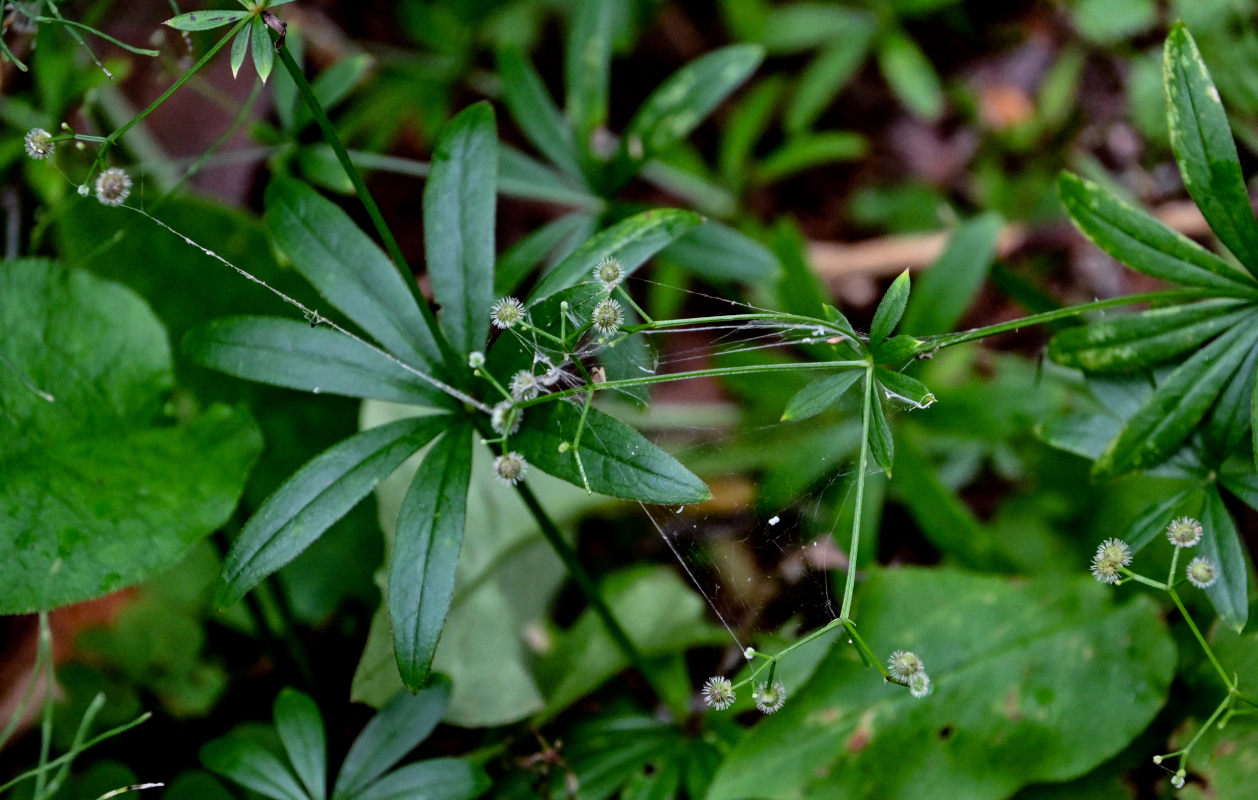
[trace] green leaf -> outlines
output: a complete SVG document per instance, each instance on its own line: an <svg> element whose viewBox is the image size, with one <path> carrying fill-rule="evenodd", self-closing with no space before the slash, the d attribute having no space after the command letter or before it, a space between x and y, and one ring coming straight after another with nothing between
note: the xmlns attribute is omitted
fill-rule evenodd
<svg viewBox="0 0 1258 800"><path fill-rule="evenodd" d="M1258 362L1258 341L1251 343L1248 353L1231 381L1226 384L1210 412L1202 431L1202 437L1205 448L1215 463L1221 463L1234 453L1241 454L1241 445L1250 435L1253 384Z"/></svg>
<svg viewBox="0 0 1258 800"><path fill-rule="evenodd" d="M1134 208L1094 183L1064 171L1059 178L1060 199L1075 226L1098 247L1118 260L1147 275L1189 287L1207 288L1217 292L1243 296L1253 296L1255 287L1252 279L1238 272L1225 261L1142 211Z"/></svg>
<svg viewBox="0 0 1258 800"><path fill-rule="evenodd" d="M1168 125L1171 143L1185 186L1212 229L1223 243L1251 273L1258 274L1258 226L1252 210L1228 121L1217 90L1192 36L1182 23L1177 23L1168 34L1164 49L1163 77L1168 106Z"/></svg>
<svg viewBox="0 0 1258 800"><path fill-rule="evenodd" d="M782 711L762 719L731 749L707 796L708 800L759 797L878 798L882 800L999 800L1030 783L1066 780L1107 761L1141 733L1165 704L1177 652L1156 604L1142 596L1118 607L1114 593L1086 577L1006 578L975 576L946 568L874 570L859 592L853 616L880 641L879 653L907 645L923 659L936 691L922 701L865 668L840 638L808 682L790 695Z"/></svg>
<svg viewBox="0 0 1258 800"><path fill-rule="evenodd" d="M189 12L166 20L163 24L180 31L195 31L210 30L230 24L248 16L250 12L242 10L210 10L208 11Z"/></svg>
<svg viewBox="0 0 1258 800"><path fill-rule="evenodd" d="M271 73L273 66L275 54L266 23L259 18L251 22L251 48L254 66L258 76L265 85Z"/></svg>
<svg viewBox="0 0 1258 800"><path fill-rule="evenodd" d="M440 305L440 323L448 339L461 355L484 349L488 334L495 251L494 246L497 169L497 136L492 108L483 102L465 109L445 126L436 144L423 198L424 238L428 273L436 302Z"/></svg>
<svg viewBox="0 0 1258 800"><path fill-rule="evenodd" d="M906 333L917 335L938 334L952 331L967 310L987 276L996 254L996 243L1005 221L996 212L987 212L967 220L960 224L949 238L947 248L917 280L914 292L909 300L900 328Z"/></svg>
<svg viewBox="0 0 1258 800"><path fill-rule="evenodd" d="M297 780L281 760L251 741L234 737L224 737L207 742L200 750L200 758L206 768L258 793L275 800L308 800Z"/></svg>
<svg viewBox="0 0 1258 800"><path fill-rule="evenodd" d="M353 743L344 761L333 791L333 800L347 800L355 798L428 736L440 721L449 699L450 682L442 676L435 676L434 681L426 688L413 695L407 691L399 692L390 703L371 720Z"/></svg>
<svg viewBox="0 0 1258 800"><path fill-rule="evenodd" d="M571 128L554 102L531 62L515 47L499 49L497 56L498 73L502 81L503 98L516 124L536 149L572 178L580 180L582 176L575 153Z"/></svg>
<svg viewBox="0 0 1258 800"><path fill-rule="evenodd" d="M908 35L897 29L883 35L878 44L878 63L883 76L898 99L914 114L927 120L937 119L942 113L944 108L943 91L939 76L926 56Z"/></svg>
<svg viewBox="0 0 1258 800"><path fill-rule="evenodd" d="M1133 553L1138 552L1164 532L1173 516L1173 511L1197 491L1191 487L1177 492L1145 510L1125 528L1119 538L1130 546Z"/></svg>
<svg viewBox="0 0 1258 800"><path fill-rule="evenodd" d="M1248 348L1236 345L1253 338L1258 331L1258 324L1251 323L1238 326L1218 337L1174 370L1156 389L1141 408L1128 420L1094 465L1093 474L1098 477L1113 477L1160 463L1172 455L1192 432L1246 355Z"/></svg>
<svg viewBox="0 0 1258 800"><path fill-rule="evenodd" d="M715 280L735 280L752 283L774 280L781 269L776 255L764 245L737 230L708 218L665 248L660 255L674 260L684 267L696 273Z"/></svg>
<svg viewBox="0 0 1258 800"><path fill-rule="evenodd" d="M796 393L788 402L781 418L783 421L807 419L818 414L834 403L863 376L863 370L851 369L815 380Z"/></svg>
<svg viewBox="0 0 1258 800"><path fill-rule="evenodd" d="M510 295L524 280L530 271L551 253L562 248L566 243L579 236L583 241L594 222L588 214L575 212L554 220L535 230L515 243L499 257L495 266L494 295L499 296Z"/></svg>
<svg viewBox="0 0 1258 800"><path fill-rule="evenodd" d="M1249 613L1248 590L1249 574L1247 558L1233 521L1216 486L1207 487L1200 521L1205 529L1198 554L1214 563L1219 570L1219 579L1205 590L1216 610L1222 623L1238 633L1244 629Z"/></svg>
<svg viewBox="0 0 1258 800"><path fill-rule="evenodd" d="M707 54L685 65L656 88L637 111L622 136L618 158L616 183L622 183L633 175L641 164L652 159L686 137L733 91L747 79L763 59L764 48L751 44L740 44L726 47Z"/></svg>
<svg viewBox="0 0 1258 800"><path fill-rule="evenodd" d="M748 178L747 174L756 145L764 135L773 121L773 116L784 88L784 80L779 77L770 77L757 82L740 97L723 120L717 160L721 176L727 185L735 189L742 187Z"/></svg>
<svg viewBox="0 0 1258 800"><path fill-rule="evenodd" d="M471 465L471 427L461 425L443 435L426 453L401 506L389 571L388 600L396 661L404 683L412 692L421 689L430 678L432 661L450 606L464 530Z"/></svg>
<svg viewBox="0 0 1258 800"><path fill-rule="evenodd" d="M562 173L506 144L500 143L498 147L498 178L497 191L505 196L538 201L600 212L604 206L603 201Z"/></svg>
<svg viewBox="0 0 1258 800"><path fill-rule="evenodd" d="M823 132L798 134L767 155L755 173L759 183L772 183L801 172L831 163L861 159L868 151L867 139L859 133L844 131L825 131Z"/></svg>
<svg viewBox="0 0 1258 800"><path fill-rule="evenodd" d="M274 705L274 718L276 731L288 757L300 779L313 800L322 800L326 795L326 777L327 767L326 736L322 719L316 704L308 695L291 688L285 688L277 695Z"/></svg>
<svg viewBox="0 0 1258 800"><path fill-rule="evenodd" d="M589 410L581 436L579 450L560 451L560 444L573 442L579 429L581 410L563 402L548 402L526 408L523 428L510 439L512 447L522 453L530 465L579 486L584 485L576 457L579 452L590 489L610 496L650 503L674 505L701 502L711 497L706 485L675 459L634 430L612 417L593 408Z"/></svg>
<svg viewBox="0 0 1258 800"><path fill-rule="evenodd" d="M876 391L870 399L869 412L871 416L869 430L869 443L871 454L875 462L890 476L894 459L894 442L892 432L886 418L883 405Z"/></svg>
<svg viewBox="0 0 1258 800"><path fill-rule="evenodd" d="M220 609L234 603L266 577L292 560L331 525L351 510L376 484L448 425L446 414L402 420L359 433L335 445L312 459L275 491L247 522L227 555L216 587L214 604Z"/></svg>
<svg viewBox="0 0 1258 800"><path fill-rule="evenodd" d="M434 758L407 765L383 777L355 796L354 800L413 800L418 797L427 800L470 800L481 795L490 788L491 783L484 770L467 760L455 758Z"/></svg>
<svg viewBox="0 0 1258 800"><path fill-rule="evenodd" d="M769 9L763 23L763 30L757 37L772 54L787 54L812 50L830 43L840 38L850 29L874 27L874 20L872 14L831 3L809 2L800 2L775 6Z"/></svg>
<svg viewBox="0 0 1258 800"><path fill-rule="evenodd" d="M1155 309L1062 331L1052 338L1048 351L1049 358L1062 365L1090 371L1116 371L1156 365L1173 359L1195 349L1221 332L1235 325L1253 312L1253 306L1229 298Z"/></svg>
<svg viewBox="0 0 1258 800"><path fill-rule="evenodd" d="M700 224L702 218L691 212L672 209L655 209L632 216L595 235L541 278L530 295L530 306L582 280L591 279L594 267L604 259L613 258L619 260L626 274L631 274L649 258L688 231Z"/></svg>
<svg viewBox="0 0 1258 800"><path fill-rule="evenodd" d="M856 24L846 25L814 59L801 72L797 85L784 113L784 125L788 132L797 133L810 127L840 93L865 61L873 42L876 26L863 15Z"/></svg>
<svg viewBox="0 0 1258 800"><path fill-rule="evenodd" d="M869 340L871 347L876 347L894 331L904 312L910 295L910 278L907 268L894 280L881 300L875 312L871 325Z"/></svg>
<svg viewBox="0 0 1258 800"><path fill-rule="evenodd" d="M250 28L246 27L238 32L235 37L232 44L230 58L230 65L232 70L233 78L237 77L240 69L243 65L249 46L251 34Z"/></svg>
<svg viewBox="0 0 1258 800"><path fill-rule="evenodd" d="M202 364L242 378L300 390L353 397L369 397L433 407L449 406L449 397L373 349L336 331L286 319L266 317L230 317L211 321L189 331L183 342L184 352Z"/></svg>
<svg viewBox="0 0 1258 800"><path fill-rule="evenodd" d="M575 9L565 51L566 112L574 130L575 141L581 153L589 155L592 143L591 135L607 118L610 74L611 40L614 6L613 0L580 0Z"/></svg>
<svg viewBox="0 0 1258 800"><path fill-rule="evenodd" d="M11 260L0 263L0 409L0 509L0 550L1 614L29 613L104 595L153 576L177 564L190 546L229 520L261 445L261 436L249 414L217 404L178 427L164 410L173 382L171 356L164 328L141 298L123 286L43 260Z"/></svg>
<svg viewBox="0 0 1258 800"><path fill-rule="evenodd" d="M905 374L878 367L875 372L875 377L883 395L889 400L895 400L905 405L919 409L927 408L936 401L936 397L923 383L912 377Z"/></svg>
<svg viewBox="0 0 1258 800"><path fill-rule="evenodd" d="M925 536L938 550L963 567L986 571L1009 569L1012 565L997 549L991 533L957 494L942 482L939 468L927 460L914 436L901 436L897 452L895 479L891 486Z"/></svg>
<svg viewBox="0 0 1258 800"><path fill-rule="evenodd" d="M428 367L442 360L435 339L412 294L388 256L357 227L345 212L304 184L289 179L279 179L272 182L265 193L266 223L280 248L289 255L298 271L330 302L397 357L417 367Z"/></svg>

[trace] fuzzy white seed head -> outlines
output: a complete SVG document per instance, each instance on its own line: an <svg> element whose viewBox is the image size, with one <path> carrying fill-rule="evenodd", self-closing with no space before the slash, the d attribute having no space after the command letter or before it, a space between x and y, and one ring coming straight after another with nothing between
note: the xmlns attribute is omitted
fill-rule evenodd
<svg viewBox="0 0 1258 800"><path fill-rule="evenodd" d="M620 283L624 276L624 270L621 264L617 259L610 257L604 259L597 264L593 271L594 277L606 290L610 290Z"/></svg>
<svg viewBox="0 0 1258 800"><path fill-rule="evenodd" d="M485 365L485 354L479 351L470 352L468 359L468 365L473 369L479 369Z"/></svg>
<svg viewBox="0 0 1258 800"><path fill-rule="evenodd" d="M901 683L906 682L914 675L924 671L924 665L921 659L914 653L909 651L897 650L888 659L888 670L893 678Z"/></svg>
<svg viewBox="0 0 1258 800"><path fill-rule="evenodd" d="M1131 549L1124 541L1114 538L1110 538L1103 541L1099 546L1092 560L1091 573L1096 580L1108 584L1117 584L1121 577L1121 568L1131 563L1132 557Z"/></svg>
<svg viewBox="0 0 1258 800"><path fill-rule="evenodd" d="M717 710L724 710L730 707L736 699L736 695L731 683L728 679L722 676L712 676L705 681L702 691L702 696L706 705Z"/></svg>
<svg viewBox="0 0 1258 800"><path fill-rule="evenodd" d="M496 433L504 436L516 433L520 426L523 416L523 411L514 405L512 401L504 400L495 405L491 412L491 426Z"/></svg>
<svg viewBox="0 0 1258 800"><path fill-rule="evenodd" d="M101 172L95 183L95 193L99 202L105 205L114 206L121 205L129 196L132 186L132 181L128 174L120 168L112 167Z"/></svg>
<svg viewBox="0 0 1258 800"><path fill-rule="evenodd" d="M30 158L37 160L43 160L49 158L56 152L56 142L52 141L52 134L41 128L34 128L26 133L24 140L25 151Z"/></svg>
<svg viewBox="0 0 1258 800"><path fill-rule="evenodd" d="M1192 585L1200 589L1206 589L1215 583L1219 576L1217 567L1213 561L1202 557L1198 557L1191 560L1186 568L1187 579Z"/></svg>
<svg viewBox="0 0 1258 800"><path fill-rule="evenodd" d="M1172 521L1167 528L1166 533L1168 539L1173 546L1181 548L1193 547L1199 543L1203 534L1203 527L1198 520L1188 517L1181 517Z"/></svg>
<svg viewBox="0 0 1258 800"><path fill-rule="evenodd" d="M513 375L508 387L512 397L519 401L535 398L539 392L537 379L530 370L520 370Z"/></svg>
<svg viewBox="0 0 1258 800"><path fill-rule="evenodd" d="M753 692L753 699L758 709L765 714L773 714L785 704L786 696L784 686L780 681L772 684L764 683L757 685Z"/></svg>
<svg viewBox="0 0 1258 800"><path fill-rule="evenodd" d="M86 184L80 184L76 190L79 196L84 197L88 197L90 194L90 187Z"/></svg>
<svg viewBox="0 0 1258 800"><path fill-rule="evenodd" d="M912 696L919 699L928 696L932 690L932 685L927 673L923 671L915 674L909 678L908 685Z"/></svg>
<svg viewBox="0 0 1258 800"><path fill-rule="evenodd" d="M509 452L496 458L493 465L497 479L506 485L513 486L523 480L527 472L527 462L519 453Z"/></svg>
<svg viewBox="0 0 1258 800"><path fill-rule="evenodd" d="M624 322L624 311L620 304L615 300L607 298L596 304L591 315L591 325L599 334L608 335L615 333Z"/></svg>
<svg viewBox="0 0 1258 800"><path fill-rule="evenodd" d="M526 317L526 312L523 303L517 298L508 296L496 300L491 308L491 320L494 326L500 329L509 329L524 321Z"/></svg>

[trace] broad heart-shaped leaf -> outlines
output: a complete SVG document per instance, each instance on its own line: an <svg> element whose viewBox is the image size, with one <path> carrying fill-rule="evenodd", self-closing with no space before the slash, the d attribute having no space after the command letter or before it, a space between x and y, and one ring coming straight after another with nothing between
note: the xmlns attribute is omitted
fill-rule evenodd
<svg viewBox="0 0 1258 800"><path fill-rule="evenodd" d="M424 237L428 273L445 335L462 356L484 348L490 322L489 310L492 297L497 169L497 139L493 111L487 103L478 103L462 111L444 127L433 151L431 170L423 193Z"/></svg>
<svg viewBox="0 0 1258 800"><path fill-rule="evenodd" d="M821 412L834 403L863 376L863 370L851 369L815 380L796 393L788 402L781 418L783 421L807 419Z"/></svg>
<svg viewBox="0 0 1258 800"><path fill-rule="evenodd" d="M590 489L610 496L658 504L684 504L704 501L711 496L707 486L675 459L633 429L612 417L593 408L589 409L581 435L579 448L561 453L560 444L573 442L578 432L582 411L565 402L546 402L526 408L522 429L510 438L510 446L524 455L530 465L579 486L584 484L576 457L579 453Z"/></svg>
<svg viewBox="0 0 1258 800"><path fill-rule="evenodd" d="M407 765L386 775L355 796L354 800L413 800L418 797L427 800L469 800L480 796L490 788L491 782L483 769L468 760L456 758L434 758Z"/></svg>
<svg viewBox="0 0 1258 800"><path fill-rule="evenodd" d="M375 350L338 332L287 319L266 317L229 317L215 320L192 329L184 338L183 351L202 364L245 379L301 390L353 397L382 399L433 407L449 407L450 397Z"/></svg>
<svg viewBox="0 0 1258 800"><path fill-rule="evenodd" d="M1216 610L1222 623L1238 633L1244 629L1248 616L1248 585L1249 579L1248 560L1232 519L1216 486L1211 486L1206 491L1200 520L1204 529L1199 555L1213 562L1219 569L1219 579L1205 590Z"/></svg>
<svg viewBox="0 0 1258 800"><path fill-rule="evenodd" d="M284 763L257 743L243 738L229 736L210 741L200 749L200 758L206 768L266 797L276 800L308 800L298 781Z"/></svg>
<svg viewBox="0 0 1258 800"><path fill-rule="evenodd" d="M308 695L291 688L285 688L277 695L274 705L274 720L278 736L290 761L312 800L323 800L326 796L326 779L327 767L326 736L322 719L316 704Z"/></svg>
<svg viewBox="0 0 1258 800"><path fill-rule="evenodd" d="M1251 297L1258 287L1249 276L1239 272L1226 262L1144 212L1132 207L1094 183L1064 171L1059 178L1060 199L1075 226L1098 247L1116 259L1147 275L1184 286L1210 289L1215 293Z"/></svg>
<svg viewBox="0 0 1258 800"><path fill-rule="evenodd" d="M726 47L707 54L684 66L657 87L643 103L630 122L621 138L614 183L618 185L629 179L641 165L686 137L733 91L747 79L763 59L765 49L755 44L740 44Z"/></svg>
<svg viewBox="0 0 1258 800"><path fill-rule="evenodd" d="M1029 783L1064 780L1083 774L1120 750L1144 729L1164 703L1175 666L1175 648L1155 603L1143 595L1116 606L1113 591L1087 578L1008 579L977 576L944 568L876 570L858 594L855 614L876 653L909 648L923 659L935 691L920 701L902 687L886 684L840 638L804 687L786 687L790 695L782 711L761 720L729 753L707 796L708 800L757 797L875 798L879 800L998 800Z"/></svg>
<svg viewBox="0 0 1258 800"><path fill-rule="evenodd" d="M1235 327L1215 339L1182 364L1161 382L1145 403L1125 424L1094 465L1093 474L1098 477L1113 477L1160 463L1177 451L1200 421L1256 342L1258 321L1250 321Z"/></svg>
<svg viewBox="0 0 1258 800"><path fill-rule="evenodd" d="M1164 46L1163 78L1167 99L1170 140L1185 186L1212 229L1223 243L1251 273L1258 274L1258 225L1251 207L1232 134L1220 97L1193 38L1181 22L1171 29Z"/></svg>
<svg viewBox="0 0 1258 800"><path fill-rule="evenodd" d="M292 560L331 525L346 514L382 480L406 459L448 426L446 414L401 420L359 433L335 445L314 458L293 475L269 497L244 526L227 555L215 592L215 605L222 608L235 602L267 576Z"/></svg>
<svg viewBox="0 0 1258 800"><path fill-rule="evenodd" d="M1217 299L1153 309L1140 313L1068 329L1057 334L1050 343L1048 355L1056 363L1088 371L1114 371L1154 365L1171 360L1192 350L1255 311L1254 305L1231 299Z"/></svg>
<svg viewBox="0 0 1258 800"><path fill-rule="evenodd" d="M406 687L415 692L424 686L430 675L432 661L450 606L464 530L471 468L471 427L464 423L449 431L427 451L403 502L399 516L389 572L388 599L395 655L400 674Z"/></svg>
<svg viewBox="0 0 1258 800"><path fill-rule="evenodd" d="M150 577L176 564L190 546L230 518L261 445L261 436L249 415L217 404L184 425L174 426L162 410L173 382L170 352L163 327L141 298L118 284L44 260L12 260L0 264L0 409L0 553L0 614L28 613L97 597Z"/></svg>
<svg viewBox="0 0 1258 800"><path fill-rule="evenodd" d="M387 255L358 228L345 212L306 185L290 179L277 179L267 188L265 221L280 248L288 254L298 271L331 303L393 354L416 367L430 369L442 360L434 336L408 287Z"/></svg>
<svg viewBox="0 0 1258 800"><path fill-rule="evenodd" d="M450 681L438 675L428 687L413 695L405 691L399 692L387 706L374 716L353 743L343 763L335 784L332 800L347 800L354 798L405 756L431 733L441 719L449 699Z"/></svg>
<svg viewBox="0 0 1258 800"><path fill-rule="evenodd" d="M237 21L247 16L250 12L243 10L208 10L206 11L188 12L166 20L163 24L181 31L197 31L214 29Z"/></svg>
<svg viewBox="0 0 1258 800"><path fill-rule="evenodd" d="M699 225L703 218L691 212L672 209L655 209L632 216L595 235L541 278L530 294L529 305L533 304L585 279L593 280L592 271L597 264L605 259L614 258L618 260L626 274L632 273L650 257L688 231Z"/></svg>
<svg viewBox="0 0 1258 800"><path fill-rule="evenodd" d="M879 303L872 321L869 337L870 345L875 347L883 342L893 331L904 313L910 295L910 279L908 270L905 270L894 280Z"/></svg>
<svg viewBox="0 0 1258 800"><path fill-rule="evenodd" d="M570 126L554 103L541 78L528 59L515 47L506 47L497 52L497 70L503 86L503 98L516 124L537 150L572 178L582 179L573 145L573 138Z"/></svg>

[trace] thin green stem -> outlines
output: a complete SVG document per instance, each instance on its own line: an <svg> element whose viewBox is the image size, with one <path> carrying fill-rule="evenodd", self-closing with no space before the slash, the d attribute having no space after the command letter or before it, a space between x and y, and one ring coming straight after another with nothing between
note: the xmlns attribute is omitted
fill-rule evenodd
<svg viewBox="0 0 1258 800"><path fill-rule="evenodd" d="M847 572L840 614L840 619L849 619L855 584L861 528L863 520L863 498L869 454L869 438L872 410L874 377L872 365L867 367L864 396L862 406L862 428L861 445L858 459L856 493L851 539L849 547Z"/></svg>
<svg viewBox="0 0 1258 800"><path fill-rule="evenodd" d="M848 336L847 332L827 321L800 315L778 312L762 312L745 314L717 315L707 317L655 320L636 325L625 326L624 330L629 333L650 330L664 330L673 328L698 326L738 322L770 321L796 325L813 329L822 328L829 332L837 335Z"/></svg>
<svg viewBox="0 0 1258 800"><path fill-rule="evenodd" d="M850 619L845 618L840 620L854 645L867 665L877 669L886 680L891 680L891 675L885 664L872 651L867 644L859 634L854 621Z"/></svg>
<svg viewBox="0 0 1258 800"><path fill-rule="evenodd" d="M1163 302L1192 299L1212 296L1200 290L1171 290L1129 295L1072 306L966 331L925 338L925 349L938 349L1020 329L1028 326L1042 324L1072 317L1088 312L1147 302Z"/></svg>
<svg viewBox="0 0 1258 800"><path fill-rule="evenodd" d="M39 16L35 20L40 23L61 24L73 28L85 31L131 53L151 57L156 57L161 54L156 50L141 48L123 42L97 29L82 23L62 17L58 18L43 16Z"/></svg>
<svg viewBox="0 0 1258 800"><path fill-rule="evenodd" d="M1170 585L1158 582L1133 572L1125 568L1120 568L1126 575L1130 579L1156 589L1167 591L1171 589Z"/></svg>
<svg viewBox="0 0 1258 800"><path fill-rule="evenodd" d="M1201 726L1187 745L1178 752L1181 769L1186 769L1187 760L1192 750L1201 738L1223 711L1231 705L1233 698L1230 692L1219 704L1208 719Z"/></svg>
<svg viewBox="0 0 1258 800"><path fill-rule="evenodd" d="M16 784L32 777L37 777L41 772L60 765L73 758L79 753L67 753L40 766L26 771L0 786L0 795ZM151 718L151 712L145 712L135 719L104 732L84 743L78 752L80 753L94 746L99 743L122 733L141 724Z"/></svg>
<svg viewBox="0 0 1258 800"><path fill-rule="evenodd" d="M1216 670L1230 694L1236 690L1236 684L1224 669L1191 616L1182 602L1177 592L1172 587L1166 590L1190 628L1194 636Z"/></svg>
<svg viewBox="0 0 1258 800"><path fill-rule="evenodd" d="M38 799L43 798L47 784L48 772L53 766L49 761L49 757L52 735L53 714L55 687L54 689L55 673L54 660L51 656L52 651L52 637L48 611L39 611L39 647L47 649L50 655L44 662L44 705L41 726L41 738L38 767L35 776L36 780L34 796Z"/></svg>

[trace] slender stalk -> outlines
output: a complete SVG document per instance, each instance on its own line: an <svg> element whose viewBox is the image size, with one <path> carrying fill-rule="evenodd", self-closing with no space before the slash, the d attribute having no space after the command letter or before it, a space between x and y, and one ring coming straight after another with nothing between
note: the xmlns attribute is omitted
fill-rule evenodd
<svg viewBox="0 0 1258 800"><path fill-rule="evenodd" d="M862 408L862 436L857 470L857 479L854 515L849 551L847 572L840 614L840 620L849 620L855 584L861 527L863 520L863 498L869 454L869 437L873 398L873 366L869 365L866 372L865 390Z"/></svg>
<svg viewBox="0 0 1258 800"><path fill-rule="evenodd" d="M1218 660L1193 619L1183 604L1177 592L1172 588L1167 588L1168 592L1181 614L1189 626L1194 636L1212 664L1230 693L1235 691L1236 686Z"/></svg>
<svg viewBox="0 0 1258 800"><path fill-rule="evenodd" d="M39 611L39 647L48 649L49 657L45 660L44 687L44 706L41 727L41 738L38 767L35 776L36 781L34 795L37 800L43 798L46 788L49 770L54 766L49 761L49 756L52 734L55 671L52 654L52 637L48 611Z"/></svg>
<svg viewBox="0 0 1258 800"><path fill-rule="evenodd" d="M86 742L82 746L77 752L69 752L40 766L27 770L6 783L0 786L0 795L13 786L29 778L38 776L41 772L60 765L72 759L80 753L103 741L125 732L151 718L152 712L145 712L133 720L106 731Z"/></svg>

